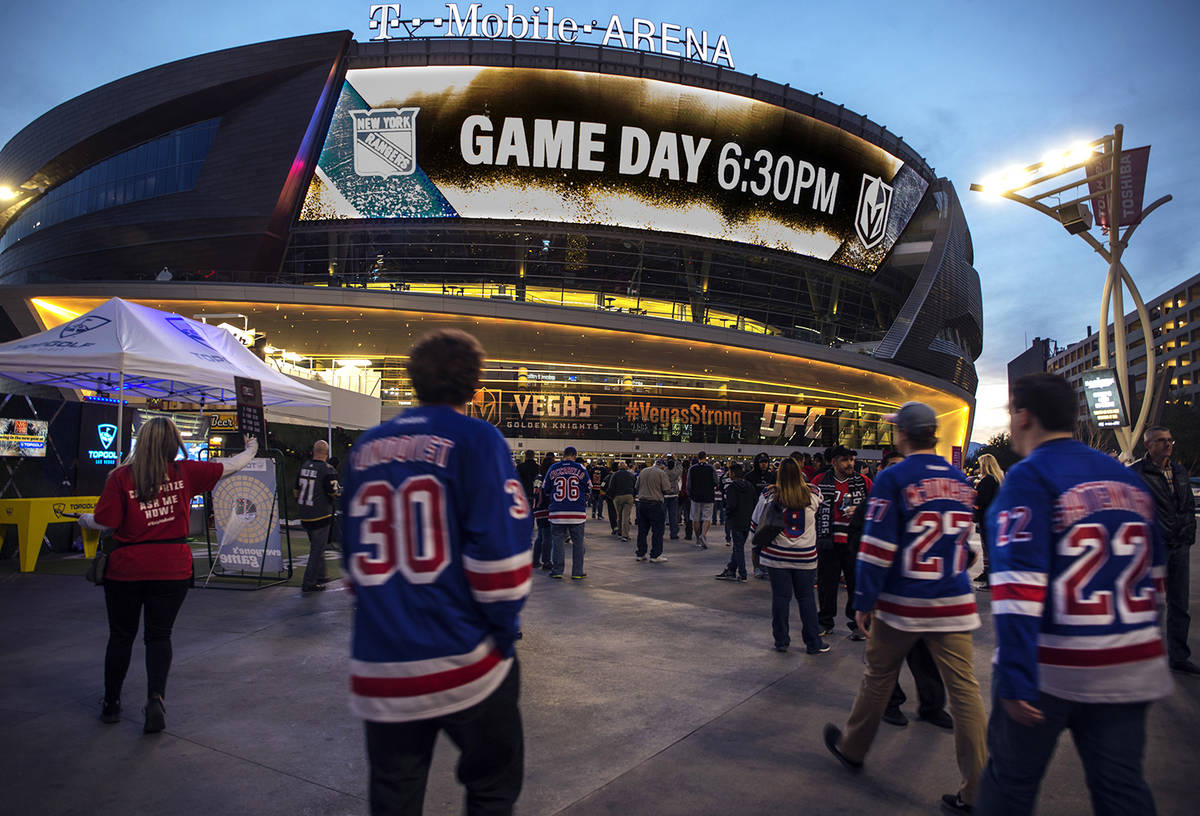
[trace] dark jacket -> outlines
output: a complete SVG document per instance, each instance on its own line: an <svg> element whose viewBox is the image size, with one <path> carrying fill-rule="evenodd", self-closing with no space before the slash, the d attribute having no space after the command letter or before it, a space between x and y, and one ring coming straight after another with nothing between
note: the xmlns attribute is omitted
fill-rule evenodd
<svg viewBox="0 0 1200 816"><path fill-rule="evenodd" d="M746 531L750 529L751 517L759 496L759 490L743 478L728 482L725 487L725 509L727 521L731 530Z"/></svg>
<svg viewBox="0 0 1200 816"><path fill-rule="evenodd" d="M977 500L976 498L975 519L976 523L983 525L988 508L998 492L999 485L996 479L990 475L984 475L976 486Z"/></svg>
<svg viewBox="0 0 1200 816"><path fill-rule="evenodd" d="M1138 473L1146 484L1155 501L1157 517L1168 549L1190 546L1194 543L1196 531L1195 506L1187 470L1179 463L1171 461L1173 489L1162 472L1146 456L1130 465L1130 469Z"/></svg>
<svg viewBox="0 0 1200 816"><path fill-rule="evenodd" d="M611 474L605 488L608 497L613 498L624 495L633 495L634 491L636 478L631 470L625 469L619 469Z"/></svg>

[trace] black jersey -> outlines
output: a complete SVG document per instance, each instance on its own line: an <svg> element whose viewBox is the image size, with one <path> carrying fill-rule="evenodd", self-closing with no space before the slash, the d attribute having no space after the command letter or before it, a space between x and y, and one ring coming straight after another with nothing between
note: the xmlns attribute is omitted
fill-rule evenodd
<svg viewBox="0 0 1200 816"><path fill-rule="evenodd" d="M296 482L297 500L299 507L299 516L301 520L314 521L331 517L333 513L333 498L336 493L337 471L326 462L321 460L310 459L301 466Z"/></svg>

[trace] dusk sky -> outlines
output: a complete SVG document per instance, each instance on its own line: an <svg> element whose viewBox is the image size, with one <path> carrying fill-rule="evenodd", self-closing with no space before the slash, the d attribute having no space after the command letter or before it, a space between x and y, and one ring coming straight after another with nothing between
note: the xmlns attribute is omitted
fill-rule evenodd
<svg viewBox="0 0 1200 816"><path fill-rule="evenodd" d="M1124 261L1144 297L1154 297L1200 270L1200 254L1189 227L1200 213L1200 160L1187 154L1200 132L1200 6L1192 0L989 2L978 0L913 0L909 2L708 2L704 1L572 2L553 3L557 13L581 20L641 17L726 35L737 70L801 88L862 114L898 134L956 187L965 207L984 293L984 353L977 363L981 380L973 439L982 441L1007 426L1005 365L1036 336L1056 338L1063 345L1082 338L1088 325L1096 327L1106 266L1084 243L1047 218L1015 203L969 193L968 185L1010 165L1035 163L1052 149L1102 137L1117 123L1125 125L1125 147L1152 144L1145 203L1170 192L1175 199L1140 225ZM300 34L349 29L359 41L368 41L368 2L293 0L98 3L73 0L50 4L15 0L0 10L0 27L9 35L0 55L0 75L8 77L0 102L0 145L50 108L98 86L144 69L205 52ZM444 3L402 3L404 18L444 15ZM484 2L483 12L504 12L504 2ZM529 15L534 3L516 3L516 12Z"/></svg>

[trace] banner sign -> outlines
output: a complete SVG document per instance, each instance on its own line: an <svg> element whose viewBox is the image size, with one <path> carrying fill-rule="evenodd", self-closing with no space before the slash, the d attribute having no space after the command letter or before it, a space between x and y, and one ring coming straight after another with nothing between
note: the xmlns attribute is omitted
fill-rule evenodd
<svg viewBox="0 0 1200 816"><path fill-rule="evenodd" d="M709 32L677 24L632 17L628 27L620 15L612 13L606 24L597 19L581 21L569 16L557 15L555 6L533 6L529 14L519 13L513 4L504 5L504 14L485 12L481 3L465 4L465 14L458 3L446 3L446 15L432 18L402 18L402 4L369 4L368 28L378 32L371 40L388 40L401 31L411 37L433 35L434 30L447 37L529 40L574 43L590 36L600 40L601 46L627 48L722 65L731 69L735 67L727 38L722 33L710 39Z"/></svg>
<svg viewBox="0 0 1200 816"><path fill-rule="evenodd" d="M1150 146L1121 150L1119 165L1119 227L1125 227L1140 223L1142 215ZM1089 183L1096 223L1105 228L1109 226L1109 207L1110 201L1108 176ZM1086 171L1089 176L1103 172L1109 157L1100 156L1086 164Z"/></svg>
<svg viewBox="0 0 1200 816"><path fill-rule="evenodd" d="M282 549L278 518L276 474L273 459L256 457L243 469L220 480L212 491L217 540L219 544L218 561L225 572L278 573L284 570ZM212 459L218 463L228 460Z"/></svg>
<svg viewBox="0 0 1200 816"><path fill-rule="evenodd" d="M234 376L237 404L236 416L237 424L243 434L255 437L259 444L259 456L264 456L267 448L267 435L260 380Z"/></svg>
<svg viewBox="0 0 1200 816"><path fill-rule="evenodd" d="M718 91L643 78L534 68L420 66L349 70L300 216L301 220L459 218L581 223L694 235L792 252L872 274L886 258L929 186L916 171L886 151L831 124L760 101Z"/></svg>
<svg viewBox="0 0 1200 816"><path fill-rule="evenodd" d="M468 414L496 425L506 437L541 438L657 440L702 443L760 443L765 445L822 446L845 444L858 448L891 444L891 427L877 412L865 416L859 412L806 405L733 400L710 400L681 397L633 396L626 393L585 393L566 391L545 392L480 388L467 407Z"/></svg>
<svg viewBox="0 0 1200 816"><path fill-rule="evenodd" d="M1099 429L1126 426L1128 422L1123 402L1117 384L1116 374L1112 369L1098 368L1083 372L1082 378L1086 399L1090 414Z"/></svg>

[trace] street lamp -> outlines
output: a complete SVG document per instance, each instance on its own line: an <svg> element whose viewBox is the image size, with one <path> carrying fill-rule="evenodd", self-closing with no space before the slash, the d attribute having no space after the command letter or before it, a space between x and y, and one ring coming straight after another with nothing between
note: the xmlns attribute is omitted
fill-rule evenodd
<svg viewBox="0 0 1200 816"><path fill-rule="evenodd" d="M1040 162L1024 167L1014 167L969 188L973 191L1003 197L1026 205L1054 219L1093 248L1109 265L1102 297L1099 330L1099 368L1109 365L1109 340L1108 327L1110 306L1114 314L1113 341L1118 385L1125 405L1130 404L1125 392L1128 382L1128 357L1122 288L1127 288L1138 312L1146 354L1146 385L1139 411L1132 427L1126 425L1113 429L1124 459L1129 461L1153 409L1155 353L1148 311L1132 278L1120 260L1137 225L1155 209L1171 200L1171 195L1163 196L1142 210L1141 219L1121 232L1121 164L1123 125L1117 124L1112 133L1094 141L1078 143L1069 149L1052 152ZM1108 215L1108 247L1090 232L1094 222L1087 202L1095 200L1105 204ZM1085 184L1095 185L1099 191L1088 190L1085 194L1062 202L1059 197ZM1064 182L1062 178L1082 170L1084 175ZM1034 190L1057 178L1061 182L1043 189Z"/></svg>

